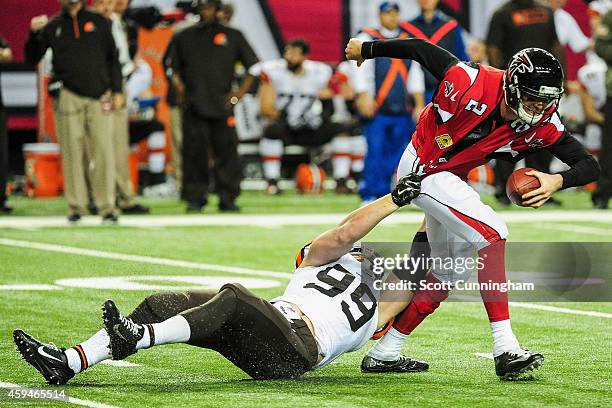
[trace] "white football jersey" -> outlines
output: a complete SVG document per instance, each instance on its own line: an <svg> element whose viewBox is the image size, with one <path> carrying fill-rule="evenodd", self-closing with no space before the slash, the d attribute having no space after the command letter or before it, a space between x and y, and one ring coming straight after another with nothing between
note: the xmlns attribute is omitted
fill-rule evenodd
<svg viewBox="0 0 612 408"><path fill-rule="evenodd" d="M605 81L607 66L605 62L599 58L591 57L587 64L586 64L578 70L578 78L580 82L586 89L589 94L594 98L595 108L601 110L604 106L606 102L606 90Z"/></svg>
<svg viewBox="0 0 612 408"><path fill-rule="evenodd" d="M288 125L294 129L305 127L316 129L322 124L322 105L319 99L320 92L327 87L332 74L332 69L324 63L306 60L303 64L304 72L298 76L287 68L287 63L284 59L256 63L249 70L250 74L269 82L277 93L276 108L280 111L286 112Z"/></svg>
<svg viewBox="0 0 612 408"><path fill-rule="evenodd" d="M296 304L312 323L318 348L322 359L313 369L319 369L327 365L344 353L359 349L369 340L377 328L379 292L362 280L361 263L349 253L334 262L316 267L302 267L296 269L283 295L270 301L283 301Z"/></svg>

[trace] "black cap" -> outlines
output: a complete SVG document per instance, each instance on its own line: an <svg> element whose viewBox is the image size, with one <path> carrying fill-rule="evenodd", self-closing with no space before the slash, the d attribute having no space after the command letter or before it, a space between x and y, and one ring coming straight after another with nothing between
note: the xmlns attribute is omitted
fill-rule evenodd
<svg viewBox="0 0 612 408"><path fill-rule="evenodd" d="M194 7L197 6L207 4L212 4L218 9L220 9L222 6L222 1L220 0L194 0L193 3Z"/></svg>

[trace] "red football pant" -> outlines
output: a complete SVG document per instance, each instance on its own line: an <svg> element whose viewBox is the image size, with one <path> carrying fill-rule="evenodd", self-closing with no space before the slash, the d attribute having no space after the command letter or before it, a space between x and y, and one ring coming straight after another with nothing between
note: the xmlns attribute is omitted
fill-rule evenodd
<svg viewBox="0 0 612 408"><path fill-rule="evenodd" d="M435 311L442 301L448 297L449 292L445 290L435 290L418 290L415 294L409 305L396 317L392 327L401 333L408 335L429 315ZM432 284L441 283L432 274L428 274L426 278L426 284Z"/></svg>
<svg viewBox="0 0 612 408"><path fill-rule="evenodd" d="M482 284L506 284L505 263L505 240L500 240L480 250L478 253L484 267L478 273L478 279L481 286L481 296L490 322L494 322L506 320L510 318L508 302L508 294L499 290L482 290Z"/></svg>

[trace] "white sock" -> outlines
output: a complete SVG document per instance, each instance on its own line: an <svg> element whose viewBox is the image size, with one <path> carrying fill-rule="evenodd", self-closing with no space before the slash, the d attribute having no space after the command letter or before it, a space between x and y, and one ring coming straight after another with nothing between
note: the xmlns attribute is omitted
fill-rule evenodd
<svg viewBox="0 0 612 408"><path fill-rule="evenodd" d="M334 179L345 179L349 176L351 165L351 144L352 138L345 136L339 136L334 138L332 142L333 156L332 160L333 174Z"/></svg>
<svg viewBox="0 0 612 408"><path fill-rule="evenodd" d="M164 131L158 131L152 133L147 140L147 146L149 150L149 156L148 158L149 172L158 174L163 172L165 168L165 154L163 151L166 145L166 135Z"/></svg>
<svg viewBox="0 0 612 408"><path fill-rule="evenodd" d="M154 152L149 154L148 159L148 163L150 173L158 174L163 173L165 168L165 153L161 152Z"/></svg>
<svg viewBox="0 0 612 408"><path fill-rule="evenodd" d="M283 152L283 143L281 140L261 138L259 148L263 164L264 179L268 179L279 180L281 173L281 160Z"/></svg>
<svg viewBox="0 0 612 408"><path fill-rule="evenodd" d="M389 331L379 340L374 345L367 353L368 356L385 361L393 361L399 358L405 340L408 335L399 332L395 328L391 327Z"/></svg>
<svg viewBox="0 0 612 408"><path fill-rule="evenodd" d="M364 158L367 151L367 143L365 137L361 136L357 136L352 138L352 150L351 152L352 156L351 171L354 173L359 173L363 172L364 164Z"/></svg>
<svg viewBox="0 0 612 408"><path fill-rule="evenodd" d="M512 330L510 320L507 320L490 323L493 337L493 356L496 357L506 352L516 352L520 350L520 345Z"/></svg>
<svg viewBox="0 0 612 408"><path fill-rule="evenodd" d="M136 349L138 350L151 347L151 340L149 328L149 327L153 326L149 324L144 324L144 329L145 327L143 338L142 338L137 342Z"/></svg>
<svg viewBox="0 0 612 408"><path fill-rule="evenodd" d="M184 343L190 339L191 335L191 331L188 321L181 315L176 315L160 323L149 325L145 325L145 336L137 343L137 349L146 348L150 347L151 343L148 326L152 327L154 339L154 346L165 344Z"/></svg>
<svg viewBox="0 0 612 408"><path fill-rule="evenodd" d="M101 329L86 341L66 350L65 354L68 360L69 367L76 373L78 373L98 363L111 357L109 345L110 340L106 330Z"/></svg>

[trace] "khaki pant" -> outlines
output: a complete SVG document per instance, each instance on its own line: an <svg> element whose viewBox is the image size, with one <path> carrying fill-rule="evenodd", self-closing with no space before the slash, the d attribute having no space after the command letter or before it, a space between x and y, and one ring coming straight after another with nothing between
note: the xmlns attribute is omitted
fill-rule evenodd
<svg viewBox="0 0 612 408"><path fill-rule="evenodd" d="M64 88L55 104L56 130L60 146L63 164L65 197L68 205L69 214L85 215L88 199L85 177L85 163L89 164L89 171L94 202L101 215L104 216L115 211L115 161L113 149L113 139L110 135L113 127L113 117L111 113L103 113L100 100L80 96ZM84 160L88 152L88 162Z"/></svg>
<svg viewBox="0 0 612 408"><path fill-rule="evenodd" d="M182 115L182 109L179 107L170 106L170 116L172 147L172 165L174 170L174 174L179 190L182 188L182 146L183 142Z"/></svg>
<svg viewBox="0 0 612 408"><path fill-rule="evenodd" d="M132 186L129 168L129 156L130 152L129 137L129 126L127 108L113 111L113 141L116 175L117 198L119 207L124 208L130 207L136 204L136 198Z"/></svg>

